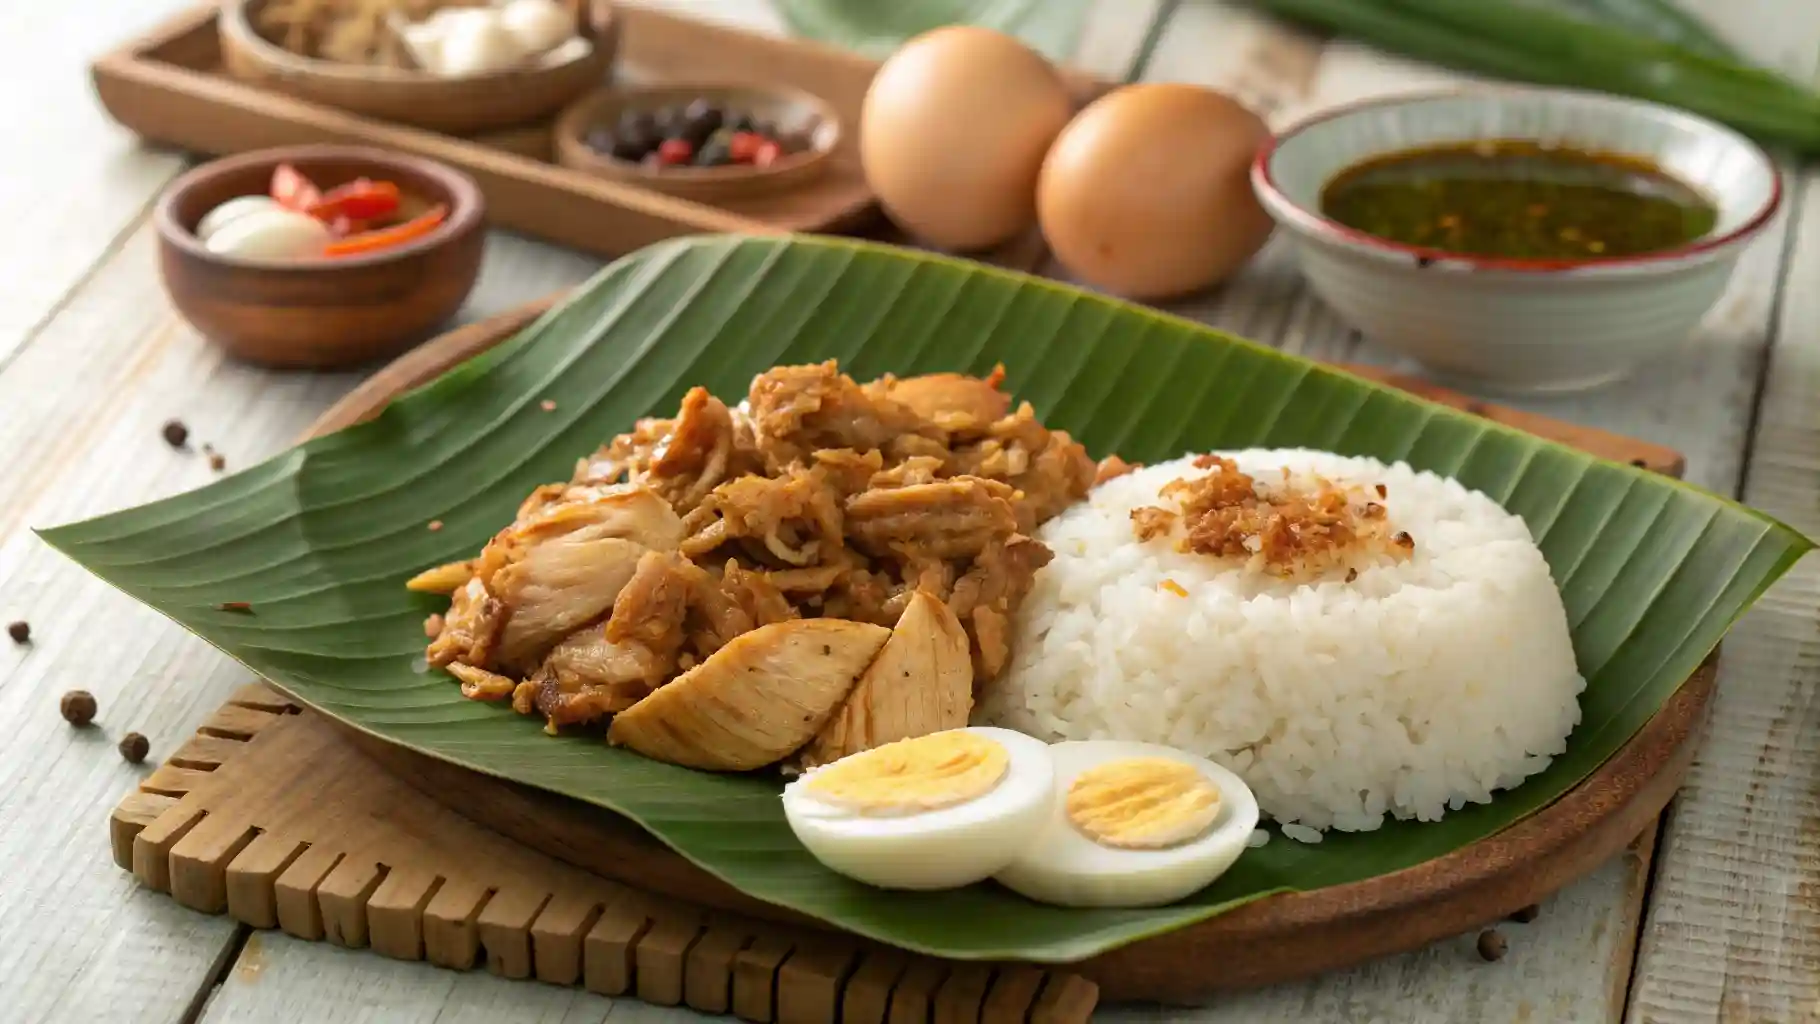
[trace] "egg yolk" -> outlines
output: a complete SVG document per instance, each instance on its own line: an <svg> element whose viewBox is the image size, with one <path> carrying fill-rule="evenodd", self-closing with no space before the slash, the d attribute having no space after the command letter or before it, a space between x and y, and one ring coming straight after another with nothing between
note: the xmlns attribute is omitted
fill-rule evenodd
<svg viewBox="0 0 1820 1024"><path fill-rule="evenodd" d="M814 773L802 786L805 792L823 803L870 815L897 815L929 811L964 803L990 792L1003 779L1009 768L1009 752L999 742L970 732L954 730L894 742L844 758Z"/></svg>
<svg viewBox="0 0 1820 1024"><path fill-rule="evenodd" d="M1086 837L1105 847L1140 849L1165 848L1192 840L1207 830L1220 813L1220 791L1193 765L1165 758L1134 758L1107 762L1082 772L1070 786L1064 805L1068 821Z"/></svg>

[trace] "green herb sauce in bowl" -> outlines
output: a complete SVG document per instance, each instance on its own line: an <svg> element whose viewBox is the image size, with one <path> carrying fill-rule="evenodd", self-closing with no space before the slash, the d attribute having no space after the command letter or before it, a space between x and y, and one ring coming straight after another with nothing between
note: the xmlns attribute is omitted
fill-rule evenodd
<svg viewBox="0 0 1820 1024"><path fill-rule="evenodd" d="M1629 155L1539 144L1528 140L1489 140L1394 152L1362 161L1337 175L1322 189L1321 213L1341 224L1391 241L1473 255L1525 259L1607 259L1628 257L1682 246L1710 233L1718 222L1718 207L1701 193L1645 159Z"/></svg>

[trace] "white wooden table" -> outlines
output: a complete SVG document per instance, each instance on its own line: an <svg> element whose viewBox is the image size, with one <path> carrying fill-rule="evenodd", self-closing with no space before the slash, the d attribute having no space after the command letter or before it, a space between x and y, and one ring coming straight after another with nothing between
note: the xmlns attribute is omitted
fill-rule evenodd
<svg viewBox="0 0 1820 1024"><path fill-rule="evenodd" d="M0 1022L179 1021L593 1022L695 1017L580 992L454 972L242 929L139 889L108 857L104 817L140 774L112 750L126 730L148 734L155 754L173 749L247 675L211 648L60 559L29 531L190 489L211 476L203 460L168 448L159 425L177 417L239 467L280 451L357 377L269 373L228 362L174 317L158 286L147 208L182 160L145 149L108 121L88 91L85 61L190 0L92 0L11 6L0 55L15 84L0 95L0 621L30 620L31 646L0 642ZM1727 640L1716 708L1703 755L1663 830L1544 905L1535 923L1505 925L1511 953L1496 965L1478 961L1469 937L1342 974L1250 994L1196 1012L1107 1008L1106 1019L1265 1022L1820 1022L1820 704L1820 561L1810 560L1770 594ZM1820 182L1820 173L1790 167L1787 210L1741 265L1727 297L1685 352L1596 397L1524 403L1535 410L1670 444L1687 453L1689 477L1820 534ZM1282 121L1309 108L1455 77L1340 43L1324 43L1208 0L1197 0L1170 18L1147 75L1230 88ZM1279 248L1270 250L1232 286L1181 311L1313 358L1382 360L1312 299ZM1820 5L1808 0L1706 0L1692 5L1760 60L1807 77L1820 57ZM503 233L493 236L484 278L464 315L475 318L584 279L597 261ZM1122 76L1159 6L1154 0L1101 0L1075 62L1109 77ZM781 29L763 0L667 0L670 6L768 31ZM70 730L57 715L58 696L75 687L97 694L102 730Z"/></svg>

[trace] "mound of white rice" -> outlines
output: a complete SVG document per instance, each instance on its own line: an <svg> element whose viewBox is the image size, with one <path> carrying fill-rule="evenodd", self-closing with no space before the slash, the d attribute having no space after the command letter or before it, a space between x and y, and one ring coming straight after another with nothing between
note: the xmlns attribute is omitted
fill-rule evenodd
<svg viewBox="0 0 1820 1024"><path fill-rule="evenodd" d="M1233 560L1180 552L1170 537L1139 543L1128 515L1135 506L1160 505L1158 489L1178 477L1203 475L1188 458L1147 468L1100 485L1086 501L1046 524L1038 535L1056 551L1020 612L1012 665L984 697L977 719L1051 740L1114 739L1162 743L1209 757L1241 775L1277 822L1353 831L1376 829L1387 816L1432 820L1543 770L1581 717L1577 697L1585 685L1576 668L1563 605L1546 563L1521 519L1454 481L1408 467L1305 450L1252 450L1225 454L1253 477L1281 479L1281 467L1371 489L1383 483L1389 522L1416 541L1408 559L1376 558L1349 583L1341 573L1301 584L1242 569Z"/></svg>

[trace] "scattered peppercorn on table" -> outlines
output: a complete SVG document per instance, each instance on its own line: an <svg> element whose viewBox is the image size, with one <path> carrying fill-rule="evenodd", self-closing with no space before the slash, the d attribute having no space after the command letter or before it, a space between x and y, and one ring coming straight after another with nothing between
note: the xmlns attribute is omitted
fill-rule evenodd
<svg viewBox="0 0 1820 1024"><path fill-rule="evenodd" d="M0 471L7 482L0 513L0 783L0 1022L135 1020L160 1024L337 1020L533 1022L706 1018L572 989L449 971L242 927L185 909L114 867L103 823L111 807L249 678L247 671L41 545L29 531L184 491L277 454L361 376L282 374L234 364L180 323L160 290L148 213L153 196L186 165L180 156L141 148L99 110L79 67L122 38L186 6L189 0L98 0L84 5L30 4L0 40L0 55L30 86L0 94L0 127L21 152L1 178ZM1820 886L1820 854L1808 840L1820 763L1820 719L1809 697L1820 684L1820 563L1801 563L1727 639L1709 738L1667 825L1547 903L1417 953L1196 1009L1099 1008L1099 1020L1181 1022L1679 1022L1809 1020L1820 985L1820 912L1799 895ZM1749 253L1716 311L1680 354L1603 393L1516 403L1538 412L1654 441L1685 452L1690 482L1736 496L1808 533L1820 532L1820 440L1811 409L1820 391L1820 299L1808 284L1820 274L1820 168L1786 165L1787 213ZM1458 81L1450 74L1289 30L1230 0L1177 5L1144 0L1096 0L1073 63L1108 79L1122 78L1155 19L1167 11L1145 78L1209 84L1232 92L1276 127L1309 111L1411 87ZM1280 237L1227 288L1169 309L1314 358L1388 363L1308 294ZM671 133L636 118L603 127L595 145L622 158L680 163L763 162L766 145L790 146L730 111L679 111ZM1768 0L1684 0L1753 57L1807 79L1820 59L1820 8ZM465 317L478 318L585 279L597 260L499 233ZM670 0L664 5L761 31L785 31L767 0Z"/></svg>

